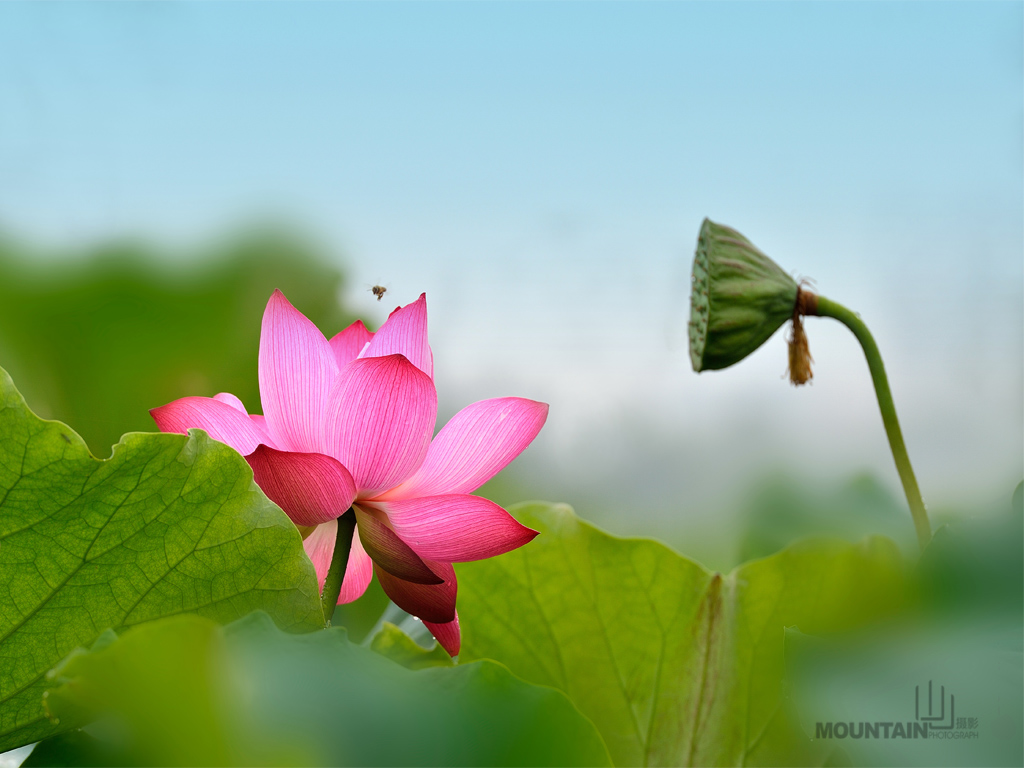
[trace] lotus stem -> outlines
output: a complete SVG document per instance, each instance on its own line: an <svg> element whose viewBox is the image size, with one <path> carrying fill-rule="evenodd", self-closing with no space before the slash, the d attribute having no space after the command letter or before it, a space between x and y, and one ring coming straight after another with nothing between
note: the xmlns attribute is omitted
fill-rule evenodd
<svg viewBox="0 0 1024 768"><path fill-rule="evenodd" d="M337 533L330 566L325 581L321 597L321 602L324 618L325 627L330 627L333 614L337 604L348 562L356 523L355 510L351 508L337 519Z"/></svg>
<svg viewBox="0 0 1024 768"><path fill-rule="evenodd" d="M911 464L903 438L880 352L869 330L857 314L837 303L818 295L815 300L806 301L805 314L830 317L839 321L851 330L862 346L868 365L889 443L914 522L919 543L923 550L931 538L931 529L925 506Z"/></svg>

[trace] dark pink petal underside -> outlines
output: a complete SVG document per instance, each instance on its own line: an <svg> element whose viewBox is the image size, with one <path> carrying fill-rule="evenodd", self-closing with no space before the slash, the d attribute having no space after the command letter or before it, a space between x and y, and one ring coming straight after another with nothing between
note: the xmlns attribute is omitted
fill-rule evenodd
<svg viewBox="0 0 1024 768"><path fill-rule="evenodd" d="M424 621L423 623L449 655L453 658L459 654L461 643L461 637L459 621L457 611L454 620L450 622L440 624Z"/></svg>
<svg viewBox="0 0 1024 768"><path fill-rule="evenodd" d="M283 452L261 445L245 458L253 469L255 481L269 498L281 507L296 525L314 526L337 518L351 506L356 494L355 484L348 470L333 457L315 453Z"/></svg>
<svg viewBox="0 0 1024 768"><path fill-rule="evenodd" d="M457 586L454 568L448 563L427 561L427 565L436 573L445 579L444 583L437 585L429 585L415 584L398 578L376 565L374 570L381 585L388 597L398 606L409 613L425 621L442 624L454 621Z"/></svg>
<svg viewBox="0 0 1024 768"><path fill-rule="evenodd" d="M376 565L399 578L419 584L441 584L444 580L438 577L410 547L382 522L371 515L357 510L357 518L361 537L366 551Z"/></svg>

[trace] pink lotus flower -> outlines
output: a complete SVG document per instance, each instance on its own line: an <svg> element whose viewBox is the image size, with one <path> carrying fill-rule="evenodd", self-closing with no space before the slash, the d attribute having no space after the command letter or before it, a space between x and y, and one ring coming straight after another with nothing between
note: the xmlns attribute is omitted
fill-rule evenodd
<svg viewBox="0 0 1024 768"><path fill-rule="evenodd" d="M249 415L238 398L224 392L212 398L186 397L150 411L161 431L181 433L196 427L241 452L252 467L257 484L307 534L304 543L323 589L337 533L337 518L352 507L357 525L338 603L352 602L364 593L375 571L384 591L400 607L421 619L451 656L457 655L460 645L454 564L499 555L529 542L537 533L519 523L495 502L469 494L512 461L534 438L546 420L548 405L520 398L499 398L477 402L461 410L432 440L437 408L432 356L427 340L426 296L395 311L374 335L359 320L329 340L277 290L264 312L259 353L259 382L264 415Z"/></svg>

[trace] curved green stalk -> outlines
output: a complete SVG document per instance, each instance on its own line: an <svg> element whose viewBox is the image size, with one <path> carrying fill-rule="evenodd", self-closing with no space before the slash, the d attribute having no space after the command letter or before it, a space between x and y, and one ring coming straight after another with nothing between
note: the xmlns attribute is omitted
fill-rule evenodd
<svg viewBox="0 0 1024 768"><path fill-rule="evenodd" d="M867 360L888 440L911 512L920 545L923 549L932 536L926 509L910 461L902 435L880 352L870 332L858 315L839 304L819 295L816 310L808 313L834 318L848 327L860 342Z"/></svg>
<svg viewBox="0 0 1024 768"><path fill-rule="evenodd" d="M321 596L321 602L326 627L330 626L332 616L337 605L338 599L349 558L353 536L356 525L355 510L351 508L337 519L337 533L330 566L326 578Z"/></svg>

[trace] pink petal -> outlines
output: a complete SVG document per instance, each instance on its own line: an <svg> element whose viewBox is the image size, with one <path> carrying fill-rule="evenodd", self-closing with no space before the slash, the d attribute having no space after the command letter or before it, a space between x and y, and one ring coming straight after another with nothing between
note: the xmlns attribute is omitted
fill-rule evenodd
<svg viewBox="0 0 1024 768"><path fill-rule="evenodd" d="M438 624L426 621L423 623L449 655L453 658L459 654L461 643L461 639L459 621L457 611L454 620L447 623Z"/></svg>
<svg viewBox="0 0 1024 768"><path fill-rule="evenodd" d="M260 444L273 444L272 440L253 423L250 418L232 406L216 399L192 396L183 398L149 411L162 432L186 434L189 428L203 429L214 439L226 443L240 453L249 454Z"/></svg>
<svg viewBox="0 0 1024 768"><path fill-rule="evenodd" d="M393 531L424 559L442 560L448 562L463 562L488 558L516 549L532 540L538 533L521 524L500 506L482 497L460 494L451 494L385 502L373 502L373 506L386 512Z"/></svg>
<svg viewBox="0 0 1024 768"><path fill-rule="evenodd" d="M310 535L303 540L303 546L314 565L320 590L322 590L324 585L331 561L337 532L337 523L336 519L316 527Z"/></svg>
<svg viewBox="0 0 1024 768"><path fill-rule="evenodd" d="M361 510L357 510L357 518L362 540L367 553L376 565L399 578L419 584L439 584L444 581L433 573L420 557L388 527L381 521Z"/></svg>
<svg viewBox="0 0 1024 768"><path fill-rule="evenodd" d="M425 294L421 294L418 300L394 311L374 335L368 347L360 353L360 357L381 357L393 354L401 354L432 379L433 375L433 357L427 340L427 312Z"/></svg>
<svg viewBox="0 0 1024 768"><path fill-rule="evenodd" d="M213 399L224 403L230 405L242 413L246 414L254 423L261 433L268 437L262 442L267 445L272 445L272 441L269 438L269 432L264 415L254 414L248 414L242 401L236 396L230 393L223 392L214 395Z"/></svg>
<svg viewBox="0 0 1024 768"><path fill-rule="evenodd" d="M422 461L430 441L436 417L437 397L433 382L401 355L355 359L341 371L330 394L330 404L323 424L325 451L339 460L352 473L361 497L369 496L394 486L411 475Z"/></svg>
<svg viewBox="0 0 1024 768"><path fill-rule="evenodd" d="M214 395L213 399L230 405L242 413L248 414L241 400L236 396L230 393L223 392Z"/></svg>
<svg viewBox="0 0 1024 768"><path fill-rule="evenodd" d="M282 508L295 524L305 526L313 526L335 519L348 510L356 496L355 484L348 470L334 458L316 453L283 452L261 445L245 458L253 469L255 481L267 496Z"/></svg>
<svg viewBox="0 0 1024 768"><path fill-rule="evenodd" d="M319 442L327 399L338 370L330 345L316 326L290 304L280 291L275 290L267 305L263 318L259 352L259 381L262 404L270 434L279 446L288 450L311 452L323 452Z"/></svg>
<svg viewBox="0 0 1024 768"><path fill-rule="evenodd" d="M400 486L381 495L382 500L472 492L506 466L531 443L545 422L548 412L547 404L521 398L508 397L491 399L471 404L457 413L433 439L423 463L412 477Z"/></svg>
<svg viewBox="0 0 1024 768"><path fill-rule="evenodd" d="M375 572L382 587L390 599L402 609L423 620L441 624L445 624L455 620L455 608L457 584L454 570L450 563L430 562L426 563L432 570L445 579L444 583L437 585L428 585L416 584L397 578L378 566L375 567Z"/></svg>
<svg viewBox="0 0 1024 768"><path fill-rule="evenodd" d="M362 320L358 320L331 338L329 343L339 369L348 363L357 358L366 345L375 336L365 326Z"/></svg>
<svg viewBox="0 0 1024 768"><path fill-rule="evenodd" d="M339 594L338 604L351 603L363 595L373 576L373 563L362 545L358 529L354 530L352 546L341 590Z"/></svg>
<svg viewBox="0 0 1024 768"><path fill-rule="evenodd" d="M349 603L362 596L370 582L373 573L372 562L364 550L357 529L354 535L342 587L339 596L338 604ZM322 591L330 565L337 534L337 519L318 526L304 541L303 545L307 554L313 562L318 580L319 587Z"/></svg>

